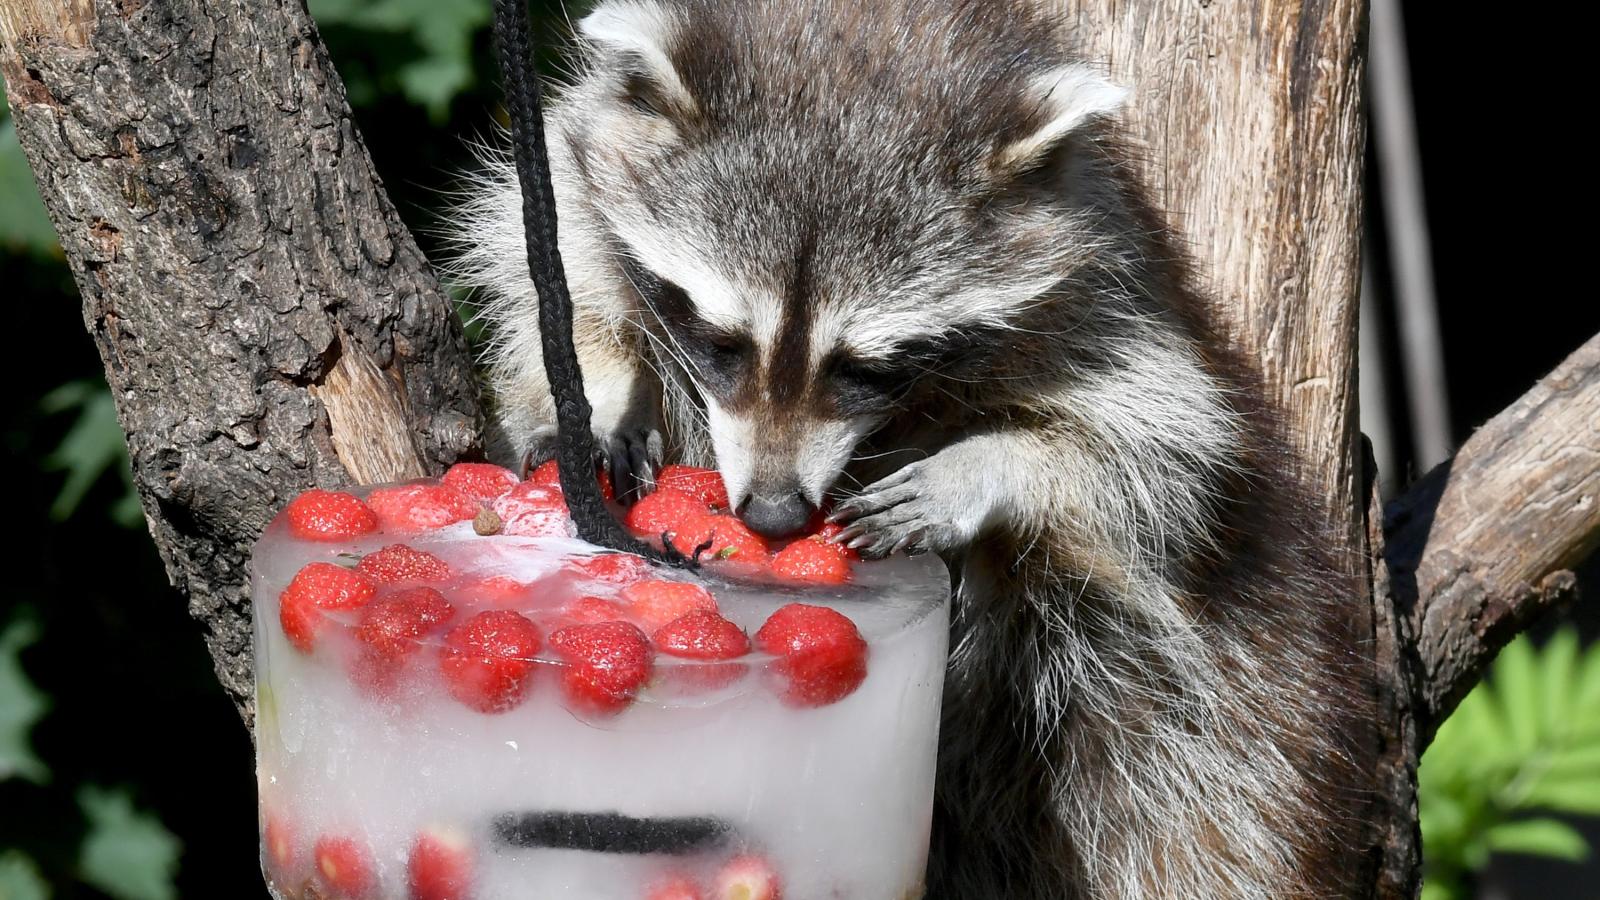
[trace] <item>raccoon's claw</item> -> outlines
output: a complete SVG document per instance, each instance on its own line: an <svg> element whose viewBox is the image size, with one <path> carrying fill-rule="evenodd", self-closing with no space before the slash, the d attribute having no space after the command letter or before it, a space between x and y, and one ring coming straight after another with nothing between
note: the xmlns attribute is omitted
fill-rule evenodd
<svg viewBox="0 0 1600 900"><path fill-rule="evenodd" d="M625 505L630 504L650 492L654 487L656 475L663 452L663 438L659 431L647 427L622 428L600 441L601 465L609 472L617 500Z"/></svg>
<svg viewBox="0 0 1600 900"><path fill-rule="evenodd" d="M926 489L927 479L920 476L922 465L914 463L869 486L863 493L842 501L828 519L845 526L832 540L859 551L864 558L879 559L901 551L914 555L931 551L940 552L953 548L968 537L954 521L956 511L945 508L938 491Z"/></svg>

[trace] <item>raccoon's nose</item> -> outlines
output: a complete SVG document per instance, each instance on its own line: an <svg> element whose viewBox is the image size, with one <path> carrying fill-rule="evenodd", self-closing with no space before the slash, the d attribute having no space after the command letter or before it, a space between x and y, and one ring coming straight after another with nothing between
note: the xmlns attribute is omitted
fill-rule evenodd
<svg viewBox="0 0 1600 900"><path fill-rule="evenodd" d="M815 509L804 496L797 492L789 492L775 497L766 496L758 493L751 496L741 505L737 512L746 525L762 536L775 539L787 537L799 533L808 523Z"/></svg>

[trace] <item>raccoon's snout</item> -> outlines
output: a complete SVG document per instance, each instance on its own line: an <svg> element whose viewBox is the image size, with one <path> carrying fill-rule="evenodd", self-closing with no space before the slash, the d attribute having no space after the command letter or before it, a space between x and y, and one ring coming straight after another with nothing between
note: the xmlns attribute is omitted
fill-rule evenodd
<svg viewBox="0 0 1600 900"><path fill-rule="evenodd" d="M765 538L780 539L797 534L806 527L816 508L797 490L779 491L776 496L754 493L740 504L737 512L741 519L753 530Z"/></svg>

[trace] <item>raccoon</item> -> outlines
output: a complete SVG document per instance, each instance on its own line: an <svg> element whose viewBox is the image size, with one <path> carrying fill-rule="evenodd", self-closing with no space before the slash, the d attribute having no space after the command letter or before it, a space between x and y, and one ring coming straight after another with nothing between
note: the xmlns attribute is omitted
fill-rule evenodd
<svg viewBox="0 0 1600 900"><path fill-rule="evenodd" d="M1354 662L1328 649L1354 645L1338 601L1356 595L1295 528L1294 478L1281 467L1273 415L1216 329L1170 232L1144 199L1115 121L1127 93L1077 54L1056 17L1022 0L606 0L577 25L580 65L548 110L548 136L578 346L598 440L624 494L644 493L665 456L719 468L746 524L770 538L793 534L829 503L843 540L867 555L938 552L953 572L954 608L927 896L963 900L1056 900L1081 897L1325 897L1346 895L1358 844L1361 695ZM555 433L523 244L517 183L507 160L491 157L456 214L460 277L478 288L493 339L487 358L500 456L547 455Z"/></svg>

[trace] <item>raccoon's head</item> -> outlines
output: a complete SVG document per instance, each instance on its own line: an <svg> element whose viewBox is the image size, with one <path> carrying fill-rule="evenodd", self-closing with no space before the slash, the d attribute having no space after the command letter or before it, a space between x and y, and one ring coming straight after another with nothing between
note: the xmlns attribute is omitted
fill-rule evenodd
<svg viewBox="0 0 1600 900"><path fill-rule="evenodd" d="M772 537L802 529L866 436L895 415L924 381L962 371L981 378L984 361L1005 348L1062 279L1105 244L1094 229L1100 202L1084 172L1095 164L1093 124L1119 104L1124 92L1066 55L1053 26L1022 8L993 0L820 0L804 7L772 0L615 0L602 5L579 25L589 58L585 74L567 95L564 137L588 204L609 233L643 300L638 316L657 348L699 396L718 464L736 506L752 529Z"/></svg>

